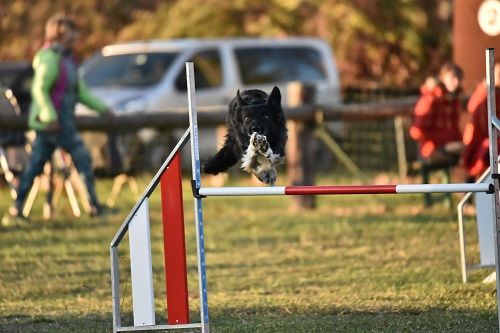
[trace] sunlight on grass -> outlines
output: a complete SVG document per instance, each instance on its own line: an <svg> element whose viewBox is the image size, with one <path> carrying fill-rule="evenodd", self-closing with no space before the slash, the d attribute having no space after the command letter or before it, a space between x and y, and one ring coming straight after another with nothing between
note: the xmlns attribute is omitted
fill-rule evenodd
<svg viewBox="0 0 500 333"><path fill-rule="evenodd" d="M492 332L497 330L495 285L480 282L490 271L479 271L472 274L470 284L461 284L457 225L455 211L444 210L439 204L428 210L421 209L422 198L418 195L388 196L343 196L318 198L318 209L308 212L298 212L290 208L290 198L276 197L246 198L213 198L204 200L204 211L211 332ZM30 227L0 229L0 332L111 332L111 299L109 265L109 243L134 203L131 193L124 191L119 198L120 214L105 219L75 218L69 216L64 207L67 203L62 199L57 217L50 221L42 221L40 203L35 207ZM157 320L165 323L163 256L159 194L154 193L150 203ZM191 314L191 321L199 322L194 225L190 187L186 179L184 192ZM127 237L120 249L122 300L125 324L131 324L131 308ZM109 193L111 181L99 181L98 188L103 199ZM470 251L477 251L473 225L469 225ZM0 211L4 212L10 202L4 200L0 205ZM144 188L151 177L142 177L140 182ZM323 178L320 182L332 184L333 179ZM2 198L8 198L7 190L1 189ZM232 185L242 184L233 180Z"/></svg>

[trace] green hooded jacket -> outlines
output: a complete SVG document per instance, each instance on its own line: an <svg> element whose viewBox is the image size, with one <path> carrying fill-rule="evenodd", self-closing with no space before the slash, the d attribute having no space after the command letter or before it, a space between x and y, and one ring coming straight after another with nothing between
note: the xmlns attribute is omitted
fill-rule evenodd
<svg viewBox="0 0 500 333"><path fill-rule="evenodd" d="M59 76L61 56L61 53L52 48L42 48L35 56L33 62L34 75L31 90L32 102L28 122L29 128L37 130L44 130L51 124L58 121L58 113L51 99L51 92ZM90 108L97 111L101 114L107 112L108 108L105 103L91 94L88 88L83 80L79 77L77 85L77 100Z"/></svg>

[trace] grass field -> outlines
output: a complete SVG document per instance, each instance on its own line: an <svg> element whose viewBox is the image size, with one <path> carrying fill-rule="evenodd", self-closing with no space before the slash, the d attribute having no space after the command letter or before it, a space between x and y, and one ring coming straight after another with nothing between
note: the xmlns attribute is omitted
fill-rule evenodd
<svg viewBox="0 0 500 333"><path fill-rule="evenodd" d="M495 332L497 328L495 285L480 282L490 271L478 271L472 274L470 284L461 284L458 237L455 211L446 211L439 205L427 210L421 209L422 198L416 195L388 196L347 196L318 198L318 209L303 214L290 209L290 198L273 197L261 198L212 198L204 201L204 208L211 332ZM0 332L108 332L112 331L109 262L109 243L135 201L126 190L121 196L120 214L103 219L71 218L63 200L56 219L43 222L39 206L34 212L31 225L0 230ZM165 322L164 286L159 194L154 194L150 206L152 229L157 322ZM191 312L192 322L199 322L192 200L189 192L185 192L186 224ZM132 322L127 246L127 242L120 247L124 325ZM0 212L4 212L9 203L7 190L1 189ZM109 192L111 181L99 181L98 186L102 198ZM338 179L323 178L322 183L339 183ZM477 252L472 236L469 249ZM144 187L148 181L148 176L139 180ZM469 225L469 234L474 235L473 225Z"/></svg>

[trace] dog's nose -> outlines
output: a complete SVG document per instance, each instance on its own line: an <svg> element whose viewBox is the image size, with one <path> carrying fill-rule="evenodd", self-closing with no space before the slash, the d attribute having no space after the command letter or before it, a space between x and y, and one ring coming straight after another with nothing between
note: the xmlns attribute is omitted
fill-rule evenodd
<svg viewBox="0 0 500 333"><path fill-rule="evenodd" d="M260 133L262 129L258 126L256 125L254 125L250 127L250 132L253 132L251 133L255 132Z"/></svg>

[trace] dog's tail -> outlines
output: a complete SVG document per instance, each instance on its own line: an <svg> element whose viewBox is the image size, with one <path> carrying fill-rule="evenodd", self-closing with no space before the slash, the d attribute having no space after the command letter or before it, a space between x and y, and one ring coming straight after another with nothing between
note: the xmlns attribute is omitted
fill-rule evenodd
<svg viewBox="0 0 500 333"><path fill-rule="evenodd" d="M222 172L226 172L229 168L233 166L238 162L239 158L235 152L229 147L225 145L211 158L203 165L203 172L209 174L216 175Z"/></svg>

